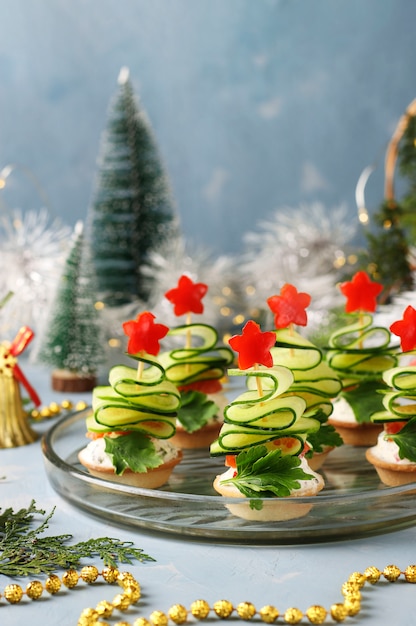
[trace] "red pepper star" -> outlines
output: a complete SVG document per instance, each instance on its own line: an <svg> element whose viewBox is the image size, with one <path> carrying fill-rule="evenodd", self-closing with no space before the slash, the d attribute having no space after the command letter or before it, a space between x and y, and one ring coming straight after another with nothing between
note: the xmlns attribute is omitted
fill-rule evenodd
<svg viewBox="0 0 416 626"><path fill-rule="evenodd" d="M362 311L373 312L376 310L377 302L377 297L383 289L383 286L379 283L373 282L365 271L360 271L355 274L350 282L345 282L340 285L341 292L346 296L347 300L345 307L345 312L350 313L356 311Z"/></svg>
<svg viewBox="0 0 416 626"><path fill-rule="evenodd" d="M392 333L400 337L401 341L401 345L403 352L412 351L416 346L416 310L410 305L404 310L403 319L395 322L389 327Z"/></svg>
<svg viewBox="0 0 416 626"><path fill-rule="evenodd" d="M268 298L267 302L271 310L275 315L275 328L285 328L292 324L306 326L307 322L307 316L306 309L312 300L310 294L298 292L296 288L290 284L284 284L280 291L280 295L275 295Z"/></svg>
<svg viewBox="0 0 416 626"><path fill-rule="evenodd" d="M266 332L262 332L259 325L251 319L245 325L242 331L242 335L235 335L229 339L229 344L235 351L239 353L238 360L238 365L240 369L247 369L256 364L261 364L267 367L273 367L273 359L270 350L274 345L276 341L276 336L274 332L270 331Z"/></svg>
<svg viewBox="0 0 416 626"><path fill-rule="evenodd" d="M128 354L137 354L143 352L156 356L160 350L159 340L166 336L169 330L168 326L154 323L155 316L151 313L146 311L139 314L135 320L130 320L122 324L125 333L129 338L127 349Z"/></svg>
<svg viewBox="0 0 416 626"><path fill-rule="evenodd" d="M201 314L205 308L202 303L202 299L205 295L208 289L207 285L203 283L194 283L187 275L182 275L179 280L177 287L170 290L165 293L165 297L172 303L174 304L174 313L178 316L188 313L194 313Z"/></svg>

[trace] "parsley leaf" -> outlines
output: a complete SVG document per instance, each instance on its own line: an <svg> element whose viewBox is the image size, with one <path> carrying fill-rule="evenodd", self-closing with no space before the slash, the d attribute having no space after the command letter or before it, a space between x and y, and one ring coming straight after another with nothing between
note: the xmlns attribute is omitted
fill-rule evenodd
<svg viewBox="0 0 416 626"><path fill-rule="evenodd" d="M237 474L232 478L221 481L222 484L231 483L245 496L250 498L263 497L288 497L293 490L300 488L299 480L305 480L313 478L300 467L300 460L298 456L283 455L279 449L268 452L266 446L255 446L239 453L236 458L237 468Z"/></svg>
<svg viewBox="0 0 416 626"><path fill-rule="evenodd" d="M398 445L399 451L399 457L402 459L407 459L413 462L416 462L416 417L412 417L398 433L388 435Z"/></svg>
<svg viewBox="0 0 416 626"><path fill-rule="evenodd" d="M105 450L111 457L115 470L116 474L121 475L128 468L135 472L145 472L149 469L155 468L161 465L163 461L160 456L156 453L154 445L149 437L138 432L132 432L127 435L123 435L118 437L105 437Z"/></svg>
<svg viewBox="0 0 416 626"><path fill-rule="evenodd" d="M364 381L357 387L349 391L345 391L340 394L341 397L344 397L351 407L354 413L357 422L361 424L364 423L371 423L370 415L376 412L383 410L384 406L382 402L382 396L379 391L388 390L388 386L379 381L369 380L368 381Z"/></svg>
<svg viewBox="0 0 416 626"><path fill-rule="evenodd" d="M307 437L307 441L311 446L313 448L306 453L306 458L311 458L314 452L322 452L326 446L337 447L343 444L342 438L332 425L328 424L322 424L318 431L314 433L310 433Z"/></svg>
<svg viewBox="0 0 416 626"><path fill-rule="evenodd" d="M211 418L217 414L218 410L218 406L212 400L208 399L207 395L201 392L192 390L181 391L181 405L177 417L180 422L186 431L191 433L196 431L206 425Z"/></svg>

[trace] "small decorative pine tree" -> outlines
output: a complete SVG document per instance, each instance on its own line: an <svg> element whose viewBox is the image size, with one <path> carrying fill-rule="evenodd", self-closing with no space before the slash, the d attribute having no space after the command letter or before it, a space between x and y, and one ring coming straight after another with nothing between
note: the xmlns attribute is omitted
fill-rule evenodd
<svg viewBox="0 0 416 626"><path fill-rule="evenodd" d="M58 287L54 304L46 333L44 343L39 352L39 360L57 369L52 376L52 384L55 389L63 391L84 391L93 387L98 366L104 360L104 352L99 330L98 313L95 307L96 298L93 269L89 254L88 244L84 236L83 223L79 222L75 227L73 240Z"/></svg>
<svg viewBox="0 0 416 626"><path fill-rule="evenodd" d="M391 297L402 291L411 289L413 285L412 271L409 262L409 245L406 230L402 225L403 211L402 206L397 203L393 205L386 201L381 206L378 212L373 215L374 222L378 227L377 231L367 233L368 248L367 257L367 268L375 279L382 283L384 287L381 302L388 302Z"/></svg>
<svg viewBox="0 0 416 626"><path fill-rule="evenodd" d="M127 69L123 67L118 78L119 90L111 104L106 130L103 134L96 189L91 207L91 243L92 257L96 272L98 294L105 304L112 307L126 304L136 299L147 302L152 290L151 277L142 274L142 268L148 258L149 253L163 243L177 228L175 213L169 182L161 161L149 121L144 111L139 108Z"/></svg>
<svg viewBox="0 0 416 626"><path fill-rule="evenodd" d="M384 287L382 302L388 302L396 293L412 289L414 281L410 257L411 248L415 245L416 228L416 99L409 106L397 125L387 148L385 166L385 197L378 211L374 213L373 219L377 229L367 232L368 248L364 257L364 262L370 272ZM399 200L396 199L394 191L394 177L397 162L401 175L408 180L408 192Z"/></svg>
<svg viewBox="0 0 416 626"><path fill-rule="evenodd" d="M403 225L407 228L409 236L409 242L414 245L416 238L416 99L409 108L407 116L407 123L400 145L398 160L399 172L407 181L408 187L406 192L401 199L401 205L403 209Z"/></svg>

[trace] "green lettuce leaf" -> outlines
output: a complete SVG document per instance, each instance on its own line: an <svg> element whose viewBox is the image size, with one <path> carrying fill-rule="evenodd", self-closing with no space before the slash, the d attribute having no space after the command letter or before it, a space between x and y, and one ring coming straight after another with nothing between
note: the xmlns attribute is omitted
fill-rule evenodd
<svg viewBox="0 0 416 626"><path fill-rule="evenodd" d="M150 469L160 466L163 462L162 458L156 452L153 442L146 436L141 433L133 432L129 434L116 437L104 437L105 441L105 450L111 457L117 475L122 475L124 471L128 468L135 472L143 473Z"/></svg>
<svg viewBox="0 0 416 626"><path fill-rule="evenodd" d="M399 451L399 457L402 459L408 459L409 461L416 462L416 417L412 417L407 423L398 433L387 435L398 445Z"/></svg>
<svg viewBox="0 0 416 626"><path fill-rule="evenodd" d="M301 460L296 456L282 455L279 449L268 452L265 446L256 446L238 454L236 459L237 467L237 474L232 478L221 481L222 484L233 484L245 496L249 498L268 497L288 497L293 490L300 488L299 480L313 479L312 475L305 473L300 466ZM254 508L258 508L255 501Z"/></svg>
<svg viewBox="0 0 416 626"><path fill-rule="evenodd" d="M181 406L178 412L177 418L186 431L190 433L194 432L206 425L211 418L217 414L218 410L218 406L203 393L192 390L181 392Z"/></svg>

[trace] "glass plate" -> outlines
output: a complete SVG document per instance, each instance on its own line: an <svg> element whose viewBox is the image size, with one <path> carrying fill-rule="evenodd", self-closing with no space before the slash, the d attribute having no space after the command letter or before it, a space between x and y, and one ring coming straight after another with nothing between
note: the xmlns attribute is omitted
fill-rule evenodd
<svg viewBox="0 0 416 626"><path fill-rule="evenodd" d="M42 438L42 448L47 474L52 485L59 494L76 506L102 519L106 519L132 527L166 532L187 537L196 537L228 542L286 544L316 543L384 533L409 527L416 522L416 483L400 487L390 488L382 485L374 468L365 460L364 449L344 446L330 453L321 471L325 480L325 487L316 497L296 498L296 504L310 506L310 511L301 517L279 522L248 521L230 513L227 506L248 503L246 498L226 498L216 494L212 486L215 476L224 471L223 458L210 458L207 451L185 451L183 461L175 468L167 485L157 490L129 487L90 476L78 462L77 452L86 445L85 420L89 409L69 415L55 424Z"/></svg>

